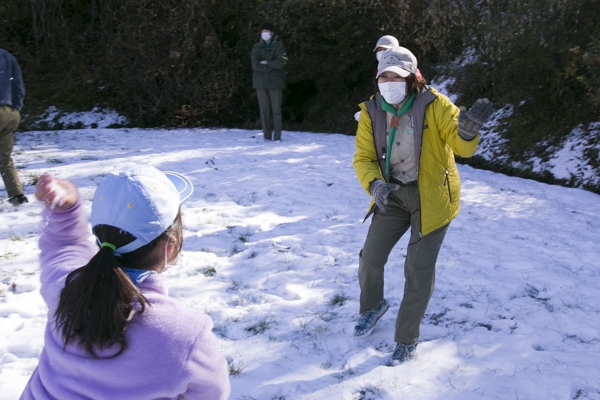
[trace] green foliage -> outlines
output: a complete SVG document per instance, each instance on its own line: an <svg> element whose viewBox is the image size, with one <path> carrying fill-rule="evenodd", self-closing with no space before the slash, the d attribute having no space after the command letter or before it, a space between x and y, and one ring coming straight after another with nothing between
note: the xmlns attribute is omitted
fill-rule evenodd
<svg viewBox="0 0 600 400"><path fill-rule="evenodd" d="M464 2L464 17L481 23L466 26L465 47L467 57L454 65L451 74L457 77L453 90L460 94L459 104L470 104L480 97L488 97L498 104L509 103L518 106L504 128L510 155L514 159L536 155L543 158L549 146L558 144L574 127L581 123L597 121L600 116L597 103L600 84L600 69L598 41L590 41L590 35L600 34L600 24L597 17L588 11L600 7L599 0L492 0L478 1L471 0Z"/></svg>
<svg viewBox="0 0 600 400"><path fill-rule="evenodd" d="M36 115L51 105L66 111L89 110L95 105L112 107L138 126L219 126L259 128L258 107L251 81L250 49L259 39L259 28L266 20L273 22L288 50L287 81L283 102L284 128L353 134L357 126L352 117L359 105L376 91L374 44L382 34L394 35L419 58L419 67L427 79L441 72L454 79L454 92L460 93L459 104L468 106L479 97L488 97L498 105L514 104L515 113L505 126L512 158L541 153L542 143L558 143L575 125L600 119L600 22L593 10L600 9L600 0L435 0L391 0L386 2L330 0L152 0L130 1L100 0L31 0L3 2L0 6L0 46L12 52L22 64L27 91L24 114Z"/></svg>
<svg viewBox="0 0 600 400"><path fill-rule="evenodd" d="M211 6L210 1L182 0L129 2L112 9L108 41L101 48L101 56L104 61L98 70L98 76L106 81L107 89L117 101L116 107L127 116L145 125L155 125L183 126L211 121L219 112L227 111L232 112L235 105L231 103L231 96L240 71L239 62L230 56L230 52L221 46L206 15L206 9Z"/></svg>
<svg viewBox="0 0 600 400"><path fill-rule="evenodd" d="M600 36L596 37L587 45L587 51L582 55L582 60L585 70L579 78L585 87L592 107L600 110Z"/></svg>
<svg viewBox="0 0 600 400"><path fill-rule="evenodd" d="M345 304L348 299L349 301L349 297L344 294L337 293L330 299L329 304L332 306L337 306L341 307Z"/></svg>
<svg viewBox="0 0 600 400"><path fill-rule="evenodd" d="M114 108L140 126L222 125L258 128L258 109L251 83L250 49L259 38L259 27L266 20L274 21L288 50L289 59L283 109L286 128L333 132L355 133L355 122L352 117L358 105L376 91L373 77L376 66L373 51L374 42L383 34L394 34L420 58L423 72L431 71L427 64L445 60L461 52L461 30L452 21L457 8L440 0L434 0L428 3L396 0L385 4L370 1L308 0L249 0L153 0L118 2L111 0L30 0L26 2L9 2L0 9L5 41L0 45L14 52L22 64L28 91L25 113L38 114L52 104L63 110L88 109L97 104Z"/></svg>

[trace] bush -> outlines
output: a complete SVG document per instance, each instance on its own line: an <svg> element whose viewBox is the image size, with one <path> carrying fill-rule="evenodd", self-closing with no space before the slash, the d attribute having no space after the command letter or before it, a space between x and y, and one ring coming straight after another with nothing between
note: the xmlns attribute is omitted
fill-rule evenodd
<svg viewBox="0 0 600 400"><path fill-rule="evenodd" d="M587 46L587 51L583 54L582 59L585 70L580 79L587 91L588 99L591 104L592 108L600 109L600 35L598 38L594 38Z"/></svg>
<svg viewBox="0 0 600 400"><path fill-rule="evenodd" d="M517 159L534 155L544 157L548 148L561 142L577 124L597 121L600 116L597 105L599 85L598 41L590 41L590 35L600 34L600 25L597 17L587 10L597 9L600 4L597 0L487 0L483 2L465 2L463 16L481 23L466 25L465 47L469 56L453 67L453 74L458 77L452 90L460 94L459 103L470 104L480 97L487 97L502 105L508 103L515 105L515 112L508 121L504 131L511 157Z"/></svg>
<svg viewBox="0 0 600 400"><path fill-rule="evenodd" d="M30 0L5 2L0 6L0 46L14 53L23 67L27 90L25 113L35 114L52 104L67 111L88 110L96 105L112 107L139 126L202 126L258 127L258 107L251 84L250 49L259 38L258 29L266 19L275 23L288 51L287 80L283 108L285 128L353 134L357 126L352 117L359 104L375 92L373 45L382 34L392 34L415 53L426 78L436 77L436 66L446 65L445 74L456 79L453 90L460 95L458 103L467 106L480 97L487 97L499 105L510 103L516 106L505 133L514 157L540 151L539 143L560 141L576 124L597 120L600 101L600 31L598 18L591 10L599 8L599 0L482 0L444 1L391 0L387 2L322 0L124 0Z"/></svg>

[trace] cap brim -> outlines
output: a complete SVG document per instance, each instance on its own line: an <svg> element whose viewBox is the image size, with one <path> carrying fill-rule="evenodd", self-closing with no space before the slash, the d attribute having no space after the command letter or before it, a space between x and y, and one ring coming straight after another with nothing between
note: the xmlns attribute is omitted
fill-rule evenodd
<svg viewBox="0 0 600 400"><path fill-rule="evenodd" d="M396 73L400 76L404 78L408 77L408 76L412 73L408 71L401 68L397 66L392 66L385 68L382 70L377 72L376 78L378 78L382 73L390 71Z"/></svg>
<svg viewBox="0 0 600 400"><path fill-rule="evenodd" d="M373 52L376 52L378 48L383 48L387 50L388 49L392 48L392 46L390 45L379 45L374 48Z"/></svg>
<svg viewBox="0 0 600 400"><path fill-rule="evenodd" d="M174 185L180 197L180 205L184 203L192 196L194 189L193 185L189 179L178 173L169 171L164 173L167 177Z"/></svg>

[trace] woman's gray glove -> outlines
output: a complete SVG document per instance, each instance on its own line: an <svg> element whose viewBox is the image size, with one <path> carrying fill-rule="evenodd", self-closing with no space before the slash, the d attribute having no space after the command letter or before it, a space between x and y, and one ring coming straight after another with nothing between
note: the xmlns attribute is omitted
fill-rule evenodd
<svg viewBox="0 0 600 400"><path fill-rule="evenodd" d="M478 133L480 129L486 122L492 114L496 111L492 103L487 99L480 99L466 112L466 107L460 107L461 111L458 118L458 132L461 137L466 140L472 140Z"/></svg>
<svg viewBox="0 0 600 400"><path fill-rule="evenodd" d="M376 180L371 183L369 190L374 199L377 206L384 214L387 210L388 196L392 191L399 189L399 185L394 184L390 183L385 183L380 180Z"/></svg>

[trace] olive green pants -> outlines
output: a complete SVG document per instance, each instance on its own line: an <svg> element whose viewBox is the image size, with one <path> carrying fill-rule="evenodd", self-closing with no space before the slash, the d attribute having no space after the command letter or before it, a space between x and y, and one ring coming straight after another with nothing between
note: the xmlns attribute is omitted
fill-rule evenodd
<svg viewBox="0 0 600 400"><path fill-rule="evenodd" d="M20 122L20 113L8 106L0 106L0 172L8 193L8 198L24 193L16 170L11 157L14 143L14 138L13 134Z"/></svg>
<svg viewBox="0 0 600 400"><path fill-rule="evenodd" d="M281 110L283 89L256 89L257 96L259 104L260 114L264 138L266 140L281 140L282 124L282 114Z"/></svg>
<svg viewBox="0 0 600 400"><path fill-rule="evenodd" d="M411 233L404 265L405 284L404 293L396 321L394 340L399 343L413 344L418 341L420 332L419 328L434 289L436 261L449 224L442 227L422 237L420 236L421 226L420 198L417 186L402 186L397 190L392 192L388 197L387 213L383 213L377 208L373 217L359 260L358 278L360 287L360 312L375 309L383 299L384 285L384 267L393 248L410 227Z"/></svg>

